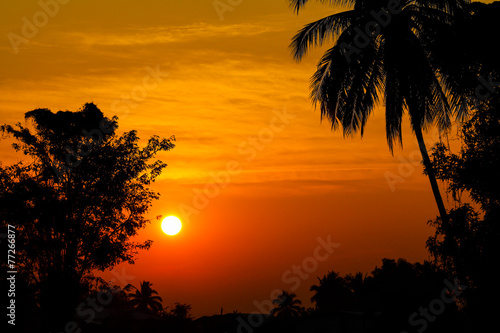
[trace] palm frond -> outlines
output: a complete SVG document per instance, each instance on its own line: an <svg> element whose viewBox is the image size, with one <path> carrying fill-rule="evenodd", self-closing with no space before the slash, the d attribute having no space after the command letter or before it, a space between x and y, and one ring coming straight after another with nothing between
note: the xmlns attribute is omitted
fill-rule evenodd
<svg viewBox="0 0 500 333"><path fill-rule="evenodd" d="M333 40L337 34L338 34L349 26L355 12L351 10L331 15L306 25L294 36L290 45L295 61L300 61L307 53L311 47L320 46L331 38Z"/></svg>
<svg viewBox="0 0 500 333"><path fill-rule="evenodd" d="M324 3L328 3L333 6L333 5L348 6L354 6L356 2L356 0L316 0L319 2ZM289 0L289 6L298 14L300 9L302 9L309 0Z"/></svg>
<svg viewBox="0 0 500 333"><path fill-rule="evenodd" d="M469 0L417 0L418 7L429 8L434 8L447 13L454 15L462 13L468 10L468 5L472 2Z"/></svg>
<svg viewBox="0 0 500 333"><path fill-rule="evenodd" d="M321 59L317 66L317 69L311 79L311 90L310 97L314 105L328 99L327 98L328 96L324 93L328 84L330 80L330 72L332 68L334 55L338 51L336 47L333 47L326 52ZM332 125L336 125L336 117L334 113L331 118L332 118Z"/></svg>
<svg viewBox="0 0 500 333"><path fill-rule="evenodd" d="M388 146L392 154L395 141L402 147L402 136L401 125L405 107L405 102L402 93L399 91L401 86L399 82L399 77L392 71L388 71L386 75L385 92L386 116L385 114L386 122L386 134Z"/></svg>
<svg viewBox="0 0 500 333"><path fill-rule="evenodd" d="M411 120L414 125L424 129L436 121L440 130L445 130L451 126L452 109L448 100L449 95L445 81L440 79L438 70L434 67L431 55L427 50L417 34L411 34L410 37L412 43L413 49L412 67L408 69L410 76L414 82L408 89L412 92L407 97L414 99L413 104L419 104L418 110L410 109L410 114Z"/></svg>
<svg viewBox="0 0 500 333"><path fill-rule="evenodd" d="M152 296L148 298L150 300L162 302L162 298L159 296Z"/></svg>
<svg viewBox="0 0 500 333"><path fill-rule="evenodd" d="M379 99L379 93L384 86L383 75L383 68L380 61L379 43L378 38L374 40L360 52L356 58L349 63L344 53L344 45L350 43L355 35L352 31L346 30L339 37L334 47L327 51L319 62L317 70L311 79L311 99L314 104L320 102L321 116L326 118L331 122L332 130L336 130L341 124L344 136L349 136L359 131L363 134L364 128L368 118Z"/></svg>

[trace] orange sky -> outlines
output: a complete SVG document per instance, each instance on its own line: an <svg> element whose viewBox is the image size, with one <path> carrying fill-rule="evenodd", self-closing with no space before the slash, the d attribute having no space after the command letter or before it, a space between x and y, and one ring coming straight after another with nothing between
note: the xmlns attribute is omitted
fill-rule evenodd
<svg viewBox="0 0 500 333"><path fill-rule="evenodd" d="M318 110L313 109L308 98L308 83L322 50L312 52L300 65L294 62L287 47L293 34L306 23L338 10L312 2L298 17L288 7L286 1L244 0L219 16L211 0L166 1L162 0L59 0L58 8L51 7L53 16L44 15L37 0L3 0L0 5L0 68L0 104L1 124L23 121L24 113L38 107L60 110L76 110L86 102L95 102L107 116L118 115L121 132L136 129L144 140L154 134L177 137L177 148L160 156L169 165L154 188L162 194L149 213L152 223L140 233L139 239L152 239L154 244L150 251L141 253L135 266L123 265L128 274L136 277L127 282L137 285L143 280L150 280L168 305L178 301L192 304L194 316L237 310L247 312L258 310L253 302L268 300L273 289L290 289L292 273L283 280L283 274L313 257L320 236L340 245L331 255L300 280L300 286L295 291L308 307L311 285L330 269L346 273L359 271L370 272L385 257L402 257L412 261L428 259L425 241L433 231L426 224L437 212L428 181L422 174L418 149L405 118L404 150L398 149L391 155L385 141L383 110L378 108L370 120L363 138L343 138L341 133L332 133L327 122L321 123ZM184 228L178 236L170 237L162 233L155 215L179 215L185 222ZM239 168L224 188L213 186L212 175L227 171L228 163ZM0 141L3 164L9 164L20 158L5 141ZM386 179L387 172L405 179L391 189ZM212 198L203 202L197 194L207 186L214 190ZM429 133L428 146L438 138L437 133ZM28 22L38 24L35 31L24 27ZM187 217L185 211L198 212ZM282 120L275 115L290 115Z"/></svg>

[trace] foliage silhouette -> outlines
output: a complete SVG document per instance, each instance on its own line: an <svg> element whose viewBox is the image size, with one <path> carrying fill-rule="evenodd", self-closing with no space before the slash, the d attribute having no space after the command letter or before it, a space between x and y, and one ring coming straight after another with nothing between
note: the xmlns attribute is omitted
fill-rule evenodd
<svg viewBox="0 0 500 333"><path fill-rule="evenodd" d="M294 319L299 317L299 316L303 310L301 306L302 302L294 297L297 295L293 293L288 293L287 291L283 290L281 294L277 296L278 297L271 302L277 306L270 311L270 315L274 316L279 319L288 320Z"/></svg>
<svg viewBox="0 0 500 333"><path fill-rule="evenodd" d="M184 304L177 302L176 301L173 308L169 311L168 316L171 318L179 320L187 320L191 319L190 314L191 309L191 305L189 304Z"/></svg>
<svg viewBox="0 0 500 333"><path fill-rule="evenodd" d="M410 263L403 259L396 260L388 259L382 259L383 265L372 272L371 296L374 300L375 310L381 313L377 325L378 332L400 332L405 329L412 333L424 329L424 324L410 325L410 317L415 313L419 314L412 322L425 318L420 309L427 307L433 300L440 299L446 286L445 282L446 274L433 263L426 261L422 263ZM460 326L460 322L457 318L457 307L455 303L447 304L442 314L427 322L425 328L427 332L453 331Z"/></svg>
<svg viewBox="0 0 500 333"><path fill-rule="evenodd" d="M436 58L440 63L439 67L445 68L444 72L450 78L446 81L454 85L456 89L461 90L464 95L469 96L469 104L475 105L479 95L488 95L490 91L487 82L491 76L496 77L500 74L500 44L492 41L491 36L500 35L500 28L497 23L497 19L500 15L500 1L489 4L474 2L466 7L466 15L457 16L455 21L446 34L436 34L436 42L438 46L434 51ZM486 85L477 92L478 84ZM478 82L478 77L483 79Z"/></svg>
<svg viewBox="0 0 500 333"><path fill-rule="evenodd" d="M462 125L459 135L462 145L459 153L454 155L444 143L438 143L433 147L432 160L436 167L438 179L445 181L448 186L448 190L456 201L460 201L460 197L463 192L467 192L475 204L479 204L483 210L487 211L490 206L500 206L500 180L497 176L500 164L500 94L497 93L493 98L480 105L472 117Z"/></svg>
<svg viewBox="0 0 500 333"><path fill-rule="evenodd" d="M137 243L129 240L149 222L144 216L151 204L160 195L147 188L167 165L162 161L151 161L158 152L172 150L175 138L163 139L153 136L142 150L138 145L139 138L134 130L117 136L117 118L107 119L95 104L87 103L77 112L62 111L54 113L47 109L37 109L25 114L29 127L4 125L0 129L3 134L13 136L17 141L13 147L28 157L12 166L0 167L0 206L6 207L0 211L0 226L5 230L8 223L17 226L17 255L24 259L18 263L18 270L24 272L26 283L37 291L37 300L46 329L53 329L57 321L64 322L74 314L79 295L92 276L92 271L109 269L122 262L133 263L138 250L151 247L151 241ZM68 160L74 165L65 172L59 173L55 169L64 170Z"/></svg>
<svg viewBox="0 0 500 333"><path fill-rule="evenodd" d="M351 9L326 17L307 25L295 35L290 46L297 61L301 60L311 48L333 39L335 44L323 55L311 80L311 99L315 105L319 103L322 117L326 117L335 131L341 127L345 136L350 136L359 131L362 136L367 120L381 98L385 102L387 142L392 153L395 142L402 145L402 119L406 111L409 116L412 130L416 136L440 215L445 219L446 211L423 138L423 131L435 123L441 130L449 128L453 114L466 112L463 106L464 95L446 80L445 66L439 67L441 62L433 58L436 34L450 32L449 27L457 16L463 15L463 5L469 1L443 0L399 0L397 8L387 8L391 1L383 0L368 1L362 0L332 0L329 5L350 5ZM309 1L305 0L289 0L291 6L298 12ZM379 18L385 10L384 18Z"/></svg>
<svg viewBox="0 0 500 333"><path fill-rule="evenodd" d="M311 286L310 291L315 292L310 301L316 304L316 310L323 312L328 312L337 311L345 307L350 301L350 292L345 279L336 272L331 271L322 278L318 278L320 284Z"/></svg>
<svg viewBox="0 0 500 333"><path fill-rule="evenodd" d="M353 310L362 311L367 311L374 307L369 303L373 301L370 298L370 294L372 283L373 278L367 274L364 275L360 272L358 272L354 275L348 274L344 279L347 287L349 290L352 296L351 306Z"/></svg>
<svg viewBox="0 0 500 333"><path fill-rule="evenodd" d="M432 154L432 159L438 170L437 177L448 184L448 190L458 206L449 211L450 223L444 225L439 218L428 222L437 228L435 234L427 240L427 247L438 263L452 276L457 276L467 287L461 298L472 321L483 323L486 329L495 317L495 310L489 305L491 300L500 296L496 286L496 263L500 255L500 247L497 242L500 237L500 198L498 170L500 170L500 94L496 93L492 98L479 105L477 111L462 127L460 133L462 147L458 153L451 152L449 148L442 144L436 144ZM461 202L464 192L470 198L475 207L470 204Z"/></svg>
<svg viewBox="0 0 500 333"><path fill-rule="evenodd" d="M376 267L370 275L359 274L342 276L332 271L319 280L320 284L310 287L315 293L311 299L316 305L315 313L309 318L337 318L342 330L352 330L353 321L365 325L366 330L370 327L370 332L400 332L404 330L415 332L422 327L409 327L409 317L415 312L435 299L441 297L443 290L446 286L443 282L446 277L445 272L431 262L417 263L410 263L403 259L382 259L382 267ZM454 328L458 327L460 323L457 319L457 308L455 304L448 304L445 313L428 325L428 332L440 332L443 327ZM456 321L450 324L451 320Z"/></svg>
<svg viewBox="0 0 500 333"><path fill-rule="evenodd" d="M144 281L140 283L140 288L134 287L135 291L128 294L130 304L140 311L147 312L157 315L163 310L162 302L162 298L159 296L157 291L152 289L152 285L149 281Z"/></svg>

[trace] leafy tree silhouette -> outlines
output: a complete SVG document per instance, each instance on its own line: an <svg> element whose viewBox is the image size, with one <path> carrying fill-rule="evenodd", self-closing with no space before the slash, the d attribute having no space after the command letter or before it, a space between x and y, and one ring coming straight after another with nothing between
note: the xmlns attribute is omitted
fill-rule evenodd
<svg viewBox="0 0 500 333"><path fill-rule="evenodd" d="M381 315L378 320L378 332L398 332L405 331L414 332L422 329L422 325L413 326L409 325L409 317L415 312L420 313L420 309L426 307L432 301L441 297L446 285L444 281L447 275L433 263L428 261L421 263L411 263L403 259L382 259L382 267L376 267L372 273L372 281L370 285L370 295L373 306L372 311L379 311ZM448 318L456 313L456 305L452 303L446 305L445 313L433 318L432 322L428 322L427 332L453 331L461 325L455 316L451 322Z"/></svg>
<svg viewBox="0 0 500 333"><path fill-rule="evenodd" d="M138 310L151 313L157 315L163 310L162 302L162 298L159 296L157 291L152 289L152 283L146 281L140 282L140 289L135 287L135 293L129 293L128 295L131 305L135 307Z"/></svg>
<svg viewBox="0 0 500 333"><path fill-rule="evenodd" d="M369 311L372 307L372 300L370 300L370 295L373 279L372 277L367 274L364 275L360 272L358 272L354 275L348 274L344 279L347 287L350 292L352 300L351 301L351 309L355 311Z"/></svg>
<svg viewBox="0 0 500 333"><path fill-rule="evenodd" d="M444 73L449 76L448 83L454 85L456 89L462 90L464 95L469 96L469 103L476 104L478 97L491 95L490 78L498 78L500 71L500 44L491 41L491 36L500 34L500 28L497 22L500 12L500 2L496 1L490 4L475 2L470 3L466 8L466 15L457 16L447 33L434 35L438 46L433 52L440 63L439 67L445 68Z"/></svg>
<svg viewBox="0 0 500 333"><path fill-rule="evenodd" d="M409 327L409 318L413 313L441 296L446 286L443 282L447 275L440 269L434 263L427 261L423 263L410 263L403 259L382 259L382 267L376 267L370 275L359 273L342 276L333 271L318 279L320 283L311 287L311 291L315 292L311 300L316 304L316 309L310 318L330 318L338 320L341 330L349 331L355 328L350 326L355 322L372 328L371 332L399 332L411 329L407 332L415 332L421 329L420 325L416 327ZM457 319L457 308L455 304L447 304L446 313L441 315L439 319L432 317L432 328L429 323L429 332L436 332L443 331L443 327L454 330L462 324Z"/></svg>
<svg viewBox="0 0 500 333"><path fill-rule="evenodd" d="M493 287L496 283L496 263L500 255L500 247L497 242L500 237L500 181L498 175L500 168L500 94L496 93L492 98L480 104L474 115L462 126L460 134L462 146L458 153L454 153L443 144L437 144L434 148L431 157L438 170L437 177L446 182L448 191L452 194L457 206L449 211L450 223L445 225L439 218L428 222L437 228L435 234L427 240L427 247L438 263L448 272L449 276L458 277L462 283L468 285L468 289L463 292L461 298L471 318L471 322L483 323L485 329L493 323L496 311L490 305L490 300L500 297L499 289ZM463 193L472 200L472 204L462 202Z"/></svg>
<svg viewBox="0 0 500 333"><path fill-rule="evenodd" d="M175 306L170 310L168 315L172 318L174 319L181 320L186 320L190 319L191 304L184 304L177 302L173 305Z"/></svg>
<svg viewBox="0 0 500 333"><path fill-rule="evenodd" d="M347 281L336 272L331 271L321 278L318 277L319 284L311 286L310 290L316 293L311 298L311 302L315 303L316 309L320 312L324 313L343 310L351 303L351 293L348 286Z"/></svg>
<svg viewBox="0 0 500 333"><path fill-rule="evenodd" d="M322 117L327 117L334 131L341 127L346 137L360 131L362 136L368 118L381 98L385 101L387 142L392 153L395 143L403 144L401 125L405 111L409 115L411 127L417 139L440 215L445 219L446 211L423 138L423 130L434 124L443 129L449 128L454 111L461 113L467 111L462 106L464 97L447 82L439 61L433 58L436 34L448 32L451 24L462 11L462 5L469 1L443 0L400 0L398 8L387 9L389 0L331 0L330 5L350 5L352 9L331 15L307 25L295 35L290 46L297 61L301 60L312 47L321 45L332 38L335 44L323 55L311 80L311 99L315 105L319 103ZM297 13L305 6L308 0L288 0Z"/></svg>
<svg viewBox="0 0 500 333"><path fill-rule="evenodd" d="M481 105L469 120L462 125L459 135L462 142L462 146L459 153L455 155L444 143L438 143L433 147L432 160L436 165L437 177L446 182L449 191L452 195L454 200L459 201L462 193L467 192L475 204L479 204L484 211L488 211L491 206L500 206L500 180L497 176L500 164L500 92L494 97Z"/></svg>
<svg viewBox="0 0 500 333"><path fill-rule="evenodd" d="M138 146L139 138L135 130L117 136L117 118L107 119L95 104L87 103L77 112L62 111L54 113L47 109L37 109L25 114L28 127L3 125L0 129L3 134L13 136L16 141L14 148L28 157L12 166L0 167L0 225L5 231L8 223L17 227L16 249L18 257L23 259L18 264L18 270L23 272L26 283L37 290L37 299L40 309L40 316L44 321L43 330L60 329L59 324L64 323L73 316L83 284L93 271L109 269L122 262L133 263L138 250L151 247L151 241L137 243L129 240L149 222L144 216L151 204L160 195L147 188L167 166L162 161L151 161L158 152L172 150L175 138L161 139L157 136L151 137L143 149ZM60 172L54 170L68 170Z"/></svg>
<svg viewBox="0 0 500 333"><path fill-rule="evenodd" d="M298 318L303 309L300 305L303 303L300 300L296 299L295 300L296 294L292 293L288 293L287 291L283 290L281 294L277 296L278 297L271 302L277 306L271 310L270 314L275 317L279 319L288 320Z"/></svg>

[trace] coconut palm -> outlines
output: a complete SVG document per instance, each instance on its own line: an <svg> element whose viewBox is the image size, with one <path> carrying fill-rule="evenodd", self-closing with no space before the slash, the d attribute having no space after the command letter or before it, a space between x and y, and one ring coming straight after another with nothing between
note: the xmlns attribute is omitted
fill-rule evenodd
<svg viewBox="0 0 500 333"><path fill-rule="evenodd" d="M363 275L361 272L358 272L354 275L350 274L346 275L345 280L349 290L353 293L354 296L359 298L364 292L366 288L367 282L369 281L368 274Z"/></svg>
<svg viewBox="0 0 500 333"><path fill-rule="evenodd" d="M417 139L425 167L441 217L447 216L445 208L423 138L423 130L434 124L441 129L449 128L453 114L462 116L464 112L462 96L454 88L453 83L446 80L446 75L437 64L443 63L433 58L436 34L448 32L454 19L468 1L449 0L329 0L329 5L349 5L351 9L337 13L308 24L295 35L290 46L297 61L301 60L312 47L319 46L332 39L335 43L322 57L311 80L311 98L315 106L319 103L322 117L326 117L334 130L341 128L345 137L363 131L368 118L379 101L385 102L387 140L391 154L395 143L402 145L402 119L405 112L409 115L411 127ZM291 6L297 13L309 0L289 0Z"/></svg>
<svg viewBox="0 0 500 333"><path fill-rule="evenodd" d="M151 312L157 314L163 309L162 302L162 298L159 296L154 296L158 294L158 292L152 289L152 283L146 281L140 282L140 290L135 287L135 293L129 293L128 298L129 296L130 303L138 310L147 312Z"/></svg>
<svg viewBox="0 0 500 333"><path fill-rule="evenodd" d="M352 301L352 308L358 311L367 311L368 307L374 302L370 299L370 295L373 290L371 288L373 285L373 278L367 274L364 275L360 272L358 272L354 275L350 274L346 275L344 279L346 283L347 287L351 293Z"/></svg>
<svg viewBox="0 0 500 333"><path fill-rule="evenodd" d="M273 308L270 313L273 316L275 316L280 319L291 319L299 317L299 316L303 309L300 305L303 303L300 300L296 299L295 300L296 294L292 293L287 293L289 292L283 290L281 294L276 297L272 302L278 306Z"/></svg>
<svg viewBox="0 0 500 333"><path fill-rule="evenodd" d="M345 310L347 306L351 303L352 298L352 294L345 279L336 272L331 271L322 278L318 278L319 284L310 287L310 291L316 292L311 298L311 302L315 303L316 309L322 312L328 312L332 311Z"/></svg>

